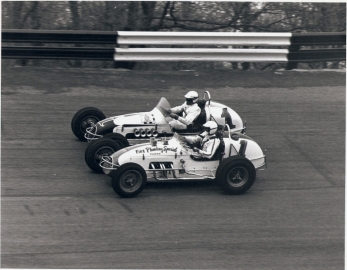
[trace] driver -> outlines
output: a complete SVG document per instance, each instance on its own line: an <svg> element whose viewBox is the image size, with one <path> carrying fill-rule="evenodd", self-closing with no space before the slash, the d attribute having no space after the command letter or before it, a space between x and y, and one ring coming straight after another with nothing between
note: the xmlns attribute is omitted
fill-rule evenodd
<svg viewBox="0 0 347 270"><path fill-rule="evenodd" d="M185 95L186 101L186 102L180 106L177 106L168 110L169 114L169 116L175 120L170 121L169 124L172 128L179 130L182 130L187 129L187 125L193 124L194 120L200 115L201 111L201 110L197 103L198 99L198 93L195 91L190 91ZM182 117L176 114L182 113L183 111L185 115L186 116Z"/></svg>
<svg viewBox="0 0 347 270"><path fill-rule="evenodd" d="M211 159L214 155L220 144L220 139L215 135L217 131L218 127L217 123L213 121L207 121L203 126L204 130L205 130L202 134L192 137L187 136L185 137L186 141L190 144L200 144L200 149L196 147L192 148L195 153L192 156L196 158L204 158Z"/></svg>

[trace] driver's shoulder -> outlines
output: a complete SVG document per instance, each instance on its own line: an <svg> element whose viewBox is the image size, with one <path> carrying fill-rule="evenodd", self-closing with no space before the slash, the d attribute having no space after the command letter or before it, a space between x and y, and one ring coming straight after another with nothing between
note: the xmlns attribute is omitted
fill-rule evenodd
<svg viewBox="0 0 347 270"><path fill-rule="evenodd" d="M200 110L201 112L201 110L200 106L196 103L195 103L191 105L186 105L186 108L189 109L196 110Z"/></svg>

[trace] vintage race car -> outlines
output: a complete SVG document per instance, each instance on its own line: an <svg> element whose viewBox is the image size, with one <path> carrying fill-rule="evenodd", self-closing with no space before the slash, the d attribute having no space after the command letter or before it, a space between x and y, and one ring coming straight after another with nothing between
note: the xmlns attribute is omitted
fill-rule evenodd
<svg viewBox="0 0 347 270"><path fill-rule="evenodd" d="M231 127L231 131L245 133L246 127L237 113L230 108L220 103L211 101L210 93L206 91L203 97L202 102L198 103L201 108L201 113L195 121L197 125L193 129L188 126L188 130L175 130L170 127L169 122L171 119L168 115L168 111L171 107L168 101L163 96L152 111L139 113L129 114L105 118L104 114L99 110L91 107L82 109L76 113L71 122L72 129L77 138L81 140L87 140L90 142L85 152L85 160L90 169L97 172L102 170L99 166L101 156L112 153L120 149L133 144L148 142L150 138L171 137L175 132L180 134L191 135L199 134L202 130L202 125L207 121L212 120L216 121L219 125L223 126L227 123ZM95 143L104 138L112 139L115 143Z"/></svg>
<svg viewBox="0 0 347 270"><path fill-rule="evenodd" d="M107 118L101 110L93 107L89 107L83 108L76 112L71 122L71 127L74 134L79 140L84 141L86 140L90 142L103 137L108 134L118 134L121 136L111 136L119 145L129 146L129 140L141 140L145 139L149 140L150 137L157 137L172 135L173 131L168 124L167 116L168 116L167 110L171 108L170 104L165 98L161 98L159 102L153 110L149 112L144 112L115 116ZM209 120L214 120L223 126L226 122L231 127L232 131L239 132L244 132L245 127L239 115L232 109L220 103L211 101L211 97L209 92L205 90L203 98L204 102L198 103L201 109L201 113L195 121L203 123ZM196 133L202 130L196 130L189 128L183 131L176 131L179 132Z"/></svg>
<svg viewBox="0 0 347 270"><path fill-rule="evenodd" d="M167 140L164 137L159 140L153 138L150 143L140 144L127 147L120 150L110 155L106 155L101 158L100 165L104 173L112 177L112 187L117 194L122 197L133 197L139 194L145 186L148 179L158 181L186 181L206 179L215 179L224 192L228 194L241 194L247 191L254 183L256 176L256 170L261 170L266 168L266 156L256 142L249 137L241 133L235 133L228 131L220 132L220 138L221 142L219 148L211 159L196 159L191 148L188 144L184 136L175 133L172 138Z"/></svg>

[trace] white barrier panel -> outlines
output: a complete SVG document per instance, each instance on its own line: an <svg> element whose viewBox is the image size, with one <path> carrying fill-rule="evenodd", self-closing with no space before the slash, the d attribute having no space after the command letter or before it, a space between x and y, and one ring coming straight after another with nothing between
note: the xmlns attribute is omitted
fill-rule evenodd
<svg viewBox="0 0 347 270"><path fill-rule="evenodd" d="M291 33L262 33L228 32L132 32L118 31L117 41L118 45L196 45L194 46L203 45L208 45L239 46L257 45L276 46L289 46L292 35Z"/></svg>
<svg viewBox="0 0 347 270"><path fill-rule="evenodd" d="M178 48L116 48L114 59L116 61L223 61L230 62L228 61L239 62L288 62L287 56L289 52L287 49L220 49Z"/></svg>

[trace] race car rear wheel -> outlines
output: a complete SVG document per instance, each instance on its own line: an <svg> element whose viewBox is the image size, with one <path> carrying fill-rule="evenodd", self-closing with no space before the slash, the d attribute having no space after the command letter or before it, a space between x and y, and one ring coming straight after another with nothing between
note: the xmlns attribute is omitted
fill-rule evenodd
<svg viewBox="0 0 347 270"><path fill-rule="evenodd" d="M102 111L96 108L92 107L85 107L76 112L71 122L71 127L74 134L78 139L82 141L86 141L85 137L84 136L87 128L101 120L105 119L106 117Z"/></svg>
<svg viewBox="0 0 347 270"><path fill-rule="evenodd" d="M89 168L96 172L101 172L103 171L99 164L103 156L109 156L120 149L120 146L115 141L105 138L101 138L88 144L88 147L86 148L85 155L85 161Z"/></svg>
<svg viewBox="0 0 347 270"><path fill-rule="evenodd" d="M217 182L222 189L225 193L230 194L236 195L245 193L249 189L250 189L254 182L256 177L256 171L252 163L248 159L241 157L232 157L225 160L221 163L218 169L216 174Z"/></svg>
<svg viewBox="0 0 347 270"><path fill-rule="evenodd" d="M124 164L119 167L115 172L112 178L112 186L114 190L120 197L127 198L134 197L138 195L144 188L147 182L147 176L145 171L140 165L133 163L127 163L129 164Z"/></svg>
<svg viewBox="0 0 347 270"><path fill-rule="evenodd" d="M129 142L128 141L123 135L115 133L109 133L103 136L105 137L102 138L107 138L112 140L116 142L117 142L120 147L120 148L124 148L128 146L129 146Z"/></svg>

